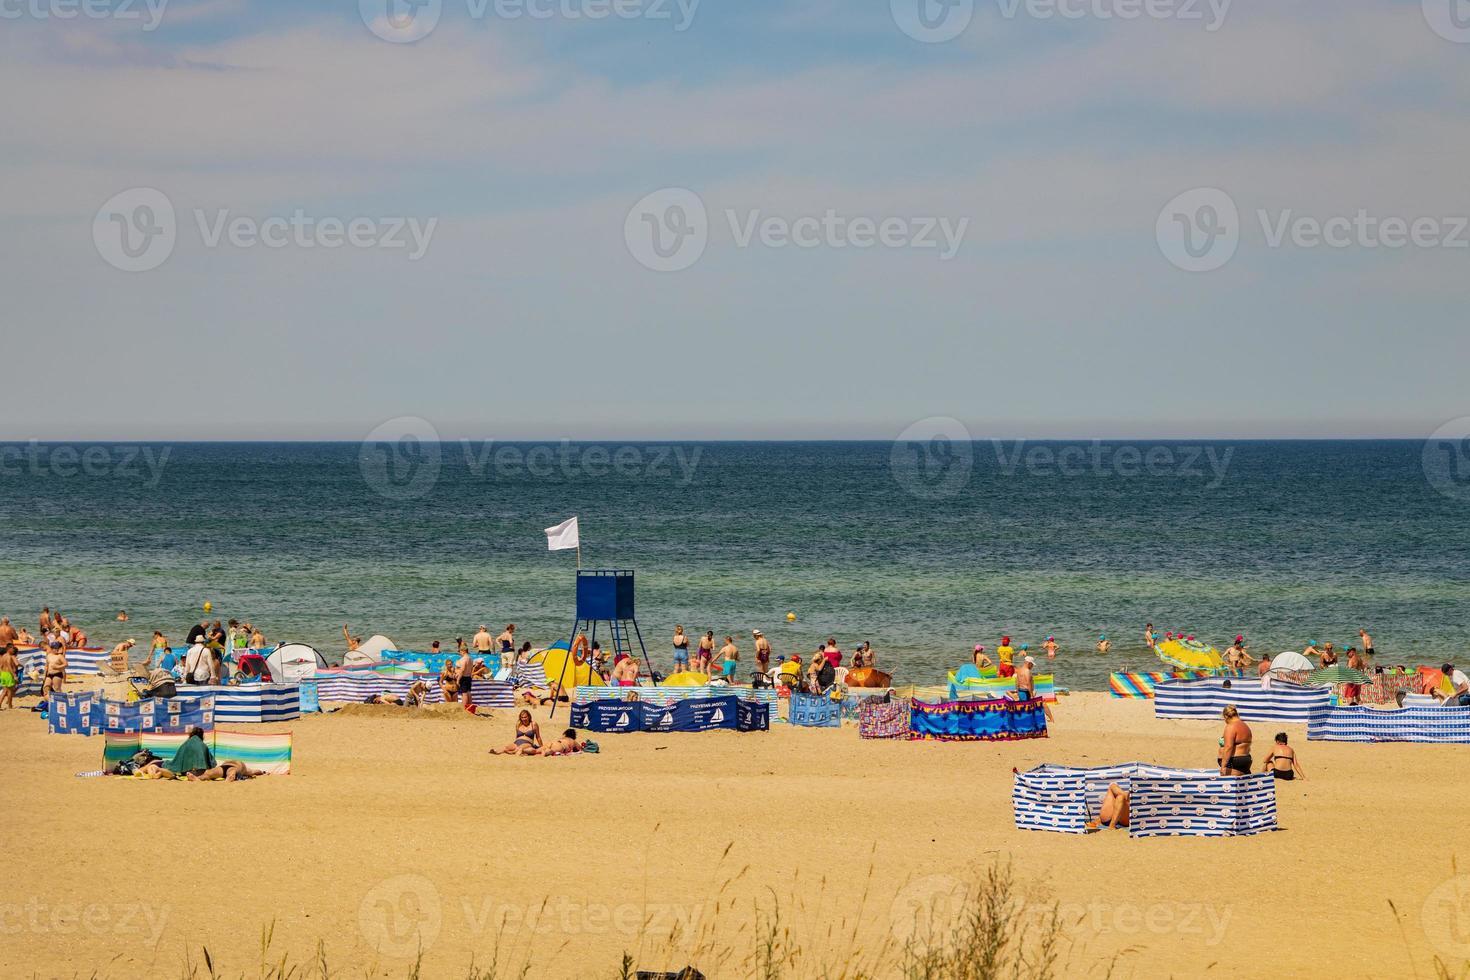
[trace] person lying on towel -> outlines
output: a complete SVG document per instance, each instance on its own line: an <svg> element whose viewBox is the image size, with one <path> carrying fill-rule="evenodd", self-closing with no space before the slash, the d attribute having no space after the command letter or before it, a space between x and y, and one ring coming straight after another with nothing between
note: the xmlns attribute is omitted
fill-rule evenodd
<svg viewBox="0 0 1470 980"><path fill-rule="evenodd" d="M141 768L137 774L147 778L176 779L182 777L194 778L216 767L217 763L203 738L204 731L196 726L189 729L188 734L171 759L163 763L151 763Z"/></svg>
<svg viewBox="0 0 1470 980"><path fill-rule="evenodd" d="M1099 820L1092 821L1087 824L1088 829L1114 828L1127 827L1129 823L1131 793L1121 789L1116 783L1111 783L1102 801Z"/></svg>

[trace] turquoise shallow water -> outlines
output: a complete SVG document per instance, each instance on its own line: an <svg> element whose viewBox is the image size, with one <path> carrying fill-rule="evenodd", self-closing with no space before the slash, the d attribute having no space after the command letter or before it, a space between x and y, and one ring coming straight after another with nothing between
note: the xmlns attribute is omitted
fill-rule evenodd
<svg viewBox="0 0 1470 980"><path fill-rule="evenodd" d="M515 620L525 638L540 643L564 636L572 621L574 555L546 552L543 528L574 514L582 518L584 566L637 569L640 624L652 654L665 665L672 624L748 637L752 626L766 630L779 653L809 650L831 633L847 648L866 638L904 681L935 683L979 641L993 647L1003 632L1035 646L1053 632L1064 648L1056 666L1063 683L1078 689L1104 688L1109 670L1151 664L1140 650L1143 623L1189 630L1218 643L1243 631L1256 652L1299 648L1309 638L1347 644L1366 625L1389 660L1464 659L1470 608L1470 503L1425 475L1421 442L1215 442L1196 449L1176 443L1132 445L1152 466L1134 465L1126 444L1079 444L1065 469L1055 462L1067 444L1016 444L722 443L614 446L411 444L151 444L146 458L117 445L64 447L0 444L0 516L4 529L0 608L32 625L41 603L61 607L107 642L160 627L177 640L208 598L218 616L251 619L273 639L300 639L339 655L343 622L416 648ZM1100 631L1118 647L1106 658L1090 652ZM131 624L112 622L118 607L130 610Z"/></svg>

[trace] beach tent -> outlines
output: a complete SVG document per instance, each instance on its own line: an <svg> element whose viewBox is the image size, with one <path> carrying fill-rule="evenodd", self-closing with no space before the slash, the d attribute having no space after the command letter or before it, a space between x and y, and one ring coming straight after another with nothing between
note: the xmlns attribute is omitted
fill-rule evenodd
<svg viewBox="0 0 1470 980"><path fill-rule="evenodd" d="M533 655L532 662L540 663L543 668L549 685L560 682L564 688L587 686L599 687L606 686L600 675L593 672L589 664L581 664L569 663L569 652L564 644L559 644Z"/></svg>
<svg viewBox="0 0 1470 980"><path fill-rule="evenodd" d="M385 651L396 651L399 647L392 640L380 634L374 634L358 646L357 650L348 652L345 656L343 662L344 666L351 666L382 662Z"/></svg>
<svg viewBox="0 0 1470 980"><path fill-rule="evenodd" d="M663 682L666 686L683 687L698 687L708 685L710 679L708 675L691 671L683 671L668 675Z"/></svg>
<svg viewBox="0 0 1470 980"><path fill-rule="evenodd" d="M1310 672L1317 668L1308 658L1297 652L1281 652L1271 659L1271 670L1285 672Z"/></svg>
<svg viewBox="0 0 1470 980"><path fill-rule="evenodd" d="M300 643L287 643L279 646L266 657L273 681L277 683L290 683L314 676L318 669L326 669L328 665L321 653L309 645Z"/></svg>

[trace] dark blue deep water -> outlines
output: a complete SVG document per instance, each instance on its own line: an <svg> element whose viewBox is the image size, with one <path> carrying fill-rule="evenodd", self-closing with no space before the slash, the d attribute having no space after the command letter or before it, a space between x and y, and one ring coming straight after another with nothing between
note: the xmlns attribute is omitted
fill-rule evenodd
<svg viewBox="0 0 1470 980"><path fill-rule="evenodd" d="M1423 442L1103 443L929 443L477 444L0 445L0 609L32 626L42 603L61 607L101 642L158 629L177 640L208 598L217 616L250 619L277 639L301 639L340 655L342 623L416 649L512 621L537 645L564 636L573 617L573 553L547 553L542 529L574 514L582 520L584 566L636 568L642 634L664 667L672 624L748 637L752 626L766 630L778 652L806 652L831 633L847 648L866 638L903 681L934 683L978 641L993 646L1003 632L1036 646L1051 632L1062 643L1061 682L1095 690L1118 665L1149 666L1139 649L1144 622L1192 631L1219 644L1242 631L1258 653L1300 648L1307 639L1354 643L1359 625L1374 633L1382 662L1463 658L1470 619L1470 492L1458 470L1427 469ZM1108 658L1091 652L1102 631L1117 643ZM111 621L120 607L134 616L128 625Z"/></svg>

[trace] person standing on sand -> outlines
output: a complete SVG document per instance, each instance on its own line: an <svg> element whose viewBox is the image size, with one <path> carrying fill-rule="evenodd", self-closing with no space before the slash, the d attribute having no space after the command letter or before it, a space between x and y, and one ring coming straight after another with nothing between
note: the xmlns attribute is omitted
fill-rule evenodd
<svg viewBox="0 0 1470 980"><path fill-rule="evenodd" d="M1223 734L1219 741L1221 750L1219 760L1221 776L1244 776L1250 774L1252 763L1251 749L1252 745L1252 733L1250 727L1240 718L1235 705L1227 705L1222 711L1222 718L1225 724Z"/></svg>
<svg viewBox="0 0 1470 980"><path fill-rule="evenodd" d="M1015 670L1013 662L1014 653L1009 636L1003 636L1001 643L997 650L997 668L999 677L1006 678L1014 676Z"/></svg>
<svg viewBox="0 0 1470 980"><path fill-rule="evenodd" d="M474 712L473 693L473 679L475 667L474 659L461 638L459 644L460 655L456 668L456 687L458 694L462 696L466 711Z"/></svg>
<svg viewBox="0 0 1470 980"><path fill-rule="evenodd" d="M148 658L145 665L146 668L151 670L156 665L155 661L159 656L161 651L166 655L169 650L169 645L166 637L160 631L154 630Z"/></svg>
<svg viewBox="0 0 1470 980"><path fill-rule="evenodd" d="M68 662L63 645L59 642L52 641L45 659L44 679L42 697L55 693L61 693L65 685Z"/></svg>
<svg viewBox="0 0 1470 980"><path fill-rule="evenodd" d="M39 635L44 637L52 631L53 625L53 618L49 606L43 606L38 618L38 627Z"/></svg>
<svg viewBox="0 0 1470 980"><path fill-rule="evenodd" d="M689 640L682 625L676 625L672 639L674 672L678 673L689 669L689 652L688 648Z"/></svg>
<svg viewBox="0 0 1470 980"><path fill-rule="evenodd" d="M495 644L493 639L485 624L481 624L478 630L472 638L472 644L476 653L481 657L483 661L488 663Z"/></svg>
<svg viewBox="0 0 1470 980"><path fill-rule="evenodd" d="M19 681L21 670L14 643L0 647L0 710L14 707L14 697Z"/></svg>
<svg viewBox="0 0 1470 980"><path fill-rule="evenodd" d="M721 675L728 681L734 681L738 667L739 652L733 640L733 636L727 635L724 644L719 653L722 668Z"/></svg>
<svg viewBox="0 0 1470 980"><path fill-rule="evenodd" d="M758 628L752 631L757 668L762 674L768 673L772 649L768 640Z"/></svg>
<svg viewBox="0 0 1470 980"><path fill-rule="evenodd" d="M515 633L516 627L514 623L511 623L506 626L504 631L496 638L502 654L515 652Z"/></svg>
<svg viewBox="0 0 1470 980"><path fill-rule="evenodd" d="M10 622L8 616L0 617L0 648L17 643L19 638L17 632Z"/></svg>
<svg viewBox="0 0 1470 980"><path fill-rule="evenodd" d="M697 650L697 661L696 670L701 673L710 674L714 653L714 630L708 630L704 636L700 639Z"/></svg>
<svg viewBox="0 0 1470 980"><path fill-rule="evenodd" d="M612 669L612 678L618 686L631 687L638 685L640 668L638 660L633 655L624 655Z"/></svg>

